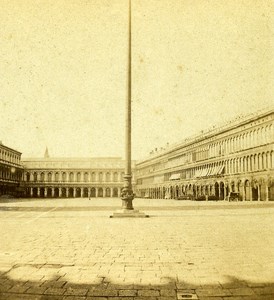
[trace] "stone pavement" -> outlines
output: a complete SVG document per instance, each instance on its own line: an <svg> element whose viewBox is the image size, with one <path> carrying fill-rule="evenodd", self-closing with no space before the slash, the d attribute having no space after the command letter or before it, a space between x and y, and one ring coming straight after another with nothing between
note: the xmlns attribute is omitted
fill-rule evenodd
<svg viewBox="0 0 274 300"><path fill-rule="evenodd" d="M109 219L110 214L121 204L119 199L78 199L26 200L6 201L0 200L0 299L56 299L88 299L161 300L184 299L216 300L261 299L274 299L274 203L255 203L201 202L166 200L155 200L135 199L133 205L149 214L151 218L139 219Z"/></svg>

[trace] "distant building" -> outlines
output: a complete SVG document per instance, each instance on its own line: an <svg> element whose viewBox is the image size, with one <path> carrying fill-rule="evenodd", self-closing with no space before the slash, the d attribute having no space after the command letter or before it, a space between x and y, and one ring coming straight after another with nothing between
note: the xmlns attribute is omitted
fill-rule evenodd
<svg viewBox="0 0 274 300"><path fill-rule="evenodd" d="M242 200L261 200L265 201L274 200L274 116L274 109L234 120L221 127L204 132L175 145L171 145L159 151L155 149L148 158L138 162L136 166L136 192L139 197L162 198L173 198L212 199L227 199L232 192L239 193Z"/></svg>
<svg viewBox="0 0 274 300"><path fill-rule="evenodd" d="M19 196L24 191L20 185L22 178L23 173L23 169L21 165L21 153L15 150L4 145L0 141L0 195L8 195Z"/></svg>
<svg viewBox="0 0 274 300"><path fill-rule="evenodd" d="M27 197L114 197L119 197L123 183L124 170L125 162L120 158L54 158L50 157L47 148L43 158L28 158L21 160L24 167L24 183ZM133 166L134 169L134 161Z"/></svg>

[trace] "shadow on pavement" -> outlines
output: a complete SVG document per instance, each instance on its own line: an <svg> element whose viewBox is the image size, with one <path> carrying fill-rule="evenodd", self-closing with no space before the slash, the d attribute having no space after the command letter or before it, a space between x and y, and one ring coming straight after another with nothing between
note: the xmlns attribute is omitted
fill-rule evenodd
<svg viewBox="0 0 274 300"><path fill-rule="evenodd" d="M225 300L248 299L255 300L270 300L274 299L274 283L251 282L242 280L235 277L228 277L225 284L218 283L207 285L201 285L193 283L178 281L172 278L165 278L165 284L159 285L126 284L122 285L115 284L104 277L98 277L98 284L77 284L66 281L61 276L52 277L51 280L43 280L42 277L39 281L15 280L9 277L8 272L0 272L0 299L15 300L29 299L32 300L45 300L49 299L56 300L113 300L117 299L130 300L170 300L174 299Z"/></svg>

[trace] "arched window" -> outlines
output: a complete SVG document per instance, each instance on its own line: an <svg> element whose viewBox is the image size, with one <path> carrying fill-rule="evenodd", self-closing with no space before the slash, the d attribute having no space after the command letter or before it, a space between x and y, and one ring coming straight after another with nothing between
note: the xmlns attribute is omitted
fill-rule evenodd
<svg viewBox="0 0 274 300"><path fill-rule="evenodd" d="M77 182L80 182L81 180L81 173L79 171L77 174Z"/></svg>
<svg viewBox="0 0 274 300"><path fill-rule="evenodd" d="M91 179L92 182L95 182L96 180L96 176L95 172L92 172Z"/></svg>
<svg viewBox="0 0 274 300"><path fill-rule="evenodd" d="M236 162L235 168L236 168L235 172L238 173L239 171L239 160L237 157Z"/></svg>
<svg viewBox="0 0 274 300"><path fill-rule="evenodd" d="M44 182L45 180L45 174L42 172L40 176L41 176L40 179L41 182Z"/></svg>
<svg viewBox="0 0 274 300"><path fill-rule="evenodd" d="M266 152L266 157L265 161L266 163L265 168L268 169L269 167L269 152Z"/></svg>
<svg viewBox="0 0 274 300"><path fill-rule="evenodd" d="M262 127L260 131L260 144L265 144L265 137L266 139L265 132L265 127Z"/></svg>
<svg viewBox="0 0 274 300"><path fill-rule="evenodd" d="M269 129L267 135L267 143L270 143L272 141L272 137L274 133L273 134L272 129L273 127L271 123L269 126Z"/></svg>
<svg viewBox="0 0 274 300"><path fill-rule="evenodd" d="M262 169L265 169L265 153L262 153Z"/></svg>
<svg viewBox="0 0 274 300"><path fill-rule="evenodd" d="M114 174L114 182L117 182L118 180L118 173L116 171Z"/></svg>
<svg viewBox="0 0 274 300"><path fill-rule="evenodd" d="M106 182L110 182L110 173L108 171L106 174Z"/></svg>
<svg viewBox="0 0 274 300"><path fill-rule="evenodd" d="M35 182L37 182L37 173L35 171L33 175L34 181Z"/></svg>
<svg viewBox="0 0 274 300"><path fill-rule="evenodd" d="M254 155L253 164L253 170L256 171L258 170L257 158L257 154Z"/></svg>
<svg viewBox="0 0 274 300"><path fill-rule="evenodd" d="M66 182L67 176L65 172L63 172L62 175L62 181L65 182Z"/></svg>
<svg viewBox="0 0 274 300"><path fill-rule="evenodd" d="M58 182L59 180L59 173L57 171L55 174L55 182Z"/></svg>
<svg viewBox="0 0 274 300"><path fill-rule="evenodd" d="M84 174L84 181L87 182L88 182L88 173L86 171Z"/></svg>
<svg viewBox="0 0 274 300"><path fill-rule="evenodd" d="M102 182L103 180L103 173L101 171L99 174L99 182Z"/></svg>
<svg viewBox="0 0 274 300"><path fill-rule="evenodd" d="M69 181L72 182L74 181L74 176L73 172L70 172L69 175Z"/></svg>
<svg viewBox="0 0 274 300"><path fill-rule="evenodd" d="M241 173L242 171L242 158L239 158L238 168L238 172Z"/></svg>
<svg viewBox="0 0 274 300"><path fill-rule="evenodd" d="M251 155L250 158L250 171L253 171L253 155Z"/></svg>
<svg viewBox="0 0 274 300"><path fill-rule="evenodd" d="M52 172L48 173L48 181L51 182L52 180L52 173L50 173Z"/></svg>
<svg viewBox="0 0 274 300"><path fill-rule="evenodd" d="M246 144L245 143L246 141L245 137L246 138L245 132L242 137L242 149L245 149L246 148Z"/></svg>
<svg viewBox="0 0 274 300"><path fill-rule="evenodd" d="M258 170L261 170L261 155L259 152L258 157Z"/></svg>

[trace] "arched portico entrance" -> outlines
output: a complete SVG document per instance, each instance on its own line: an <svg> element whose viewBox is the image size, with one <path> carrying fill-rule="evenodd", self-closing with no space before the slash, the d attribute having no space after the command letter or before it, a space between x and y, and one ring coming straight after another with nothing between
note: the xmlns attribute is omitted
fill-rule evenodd
<svg viewBox="0 0 274 300"><path fill-rule="evenodd" d="M103 197L103 190L104 189L100 188L98 190L98 197Z"/></svg>
<svg viewBox="0 0 274 300"><path fill-rule="evenodd" d="M106 192L105 193L106 197L110 197L111 195L111 193L110 188L106 188Z"/></svg>
<svg viewBox="0 0 274 300"><path fill-rule="evenodd" d="M33 188L33 197L38 197L38 190L35 186L35 188Z"/></svg>
<svg viewBox="0 0 274 300"><path fill-rule="evenodd" d="M73 198L73 188L69 188L69 197L72 198Z"/></svg>
<svg viewBox="0 0 274 300"><path fill-rule="evenodd" d="M217 181L214 186L215 190L215 195L218 200L220 196L219 193L219 184Z"/></svg>
<svg viewBox="0 0 274 300"><path fill-rule="evenodd" d="M62 188L61 193L61 197L65 198L66 196L66 188Z"/></svg>
<svg viewBox="0 0 274 300"><path fill-rule="evenodd" d="M80 188L76 188L76 196L77 198L81 197L81 189Z"/></svg>
<svg viewBox="0 0 274 300"><path fill-rule="evenodd" d="M91 189L90 197L96 197L96 191L94 187L92 188Z"/></svg>
<svg viewBox="0 0 274 300"><path fill-rule="evenodd" d="M220 182L220 193L219 198L220 200L224 200L224 188L225 190L224 183L222 182Z"/></svg>
<svg viewBox="0 0 274 300"><path fill-rule="evenodd" d="M43 198L45 197L45 188L40 188L40 197Z"/></svg>
<svg viewBox="0 0 274 300"><path fill-rule="evenodd" d="M249 180L246 180L244 184L245 199L246 200L251 200L250 188L250 184Z"/></svg>
<svg viewBox="0 0 274 300"><path fill-rule="evenodd" d="M118 190L119 189L115 188L113 190L113 197L118 197Z"/></svg>
<svg viewBox="0 0 274 300"><path fill-rule="evenodd" d="M83 197L88 197L89 196L88 193L88 188L84 188L83 193Z"/></svg>
<svg viewBox="0 0 274 300"><path fill-rule="evenodd" d="M57 198L59 197L59 189L58 188L54 188L54 197Z"/></svg>

